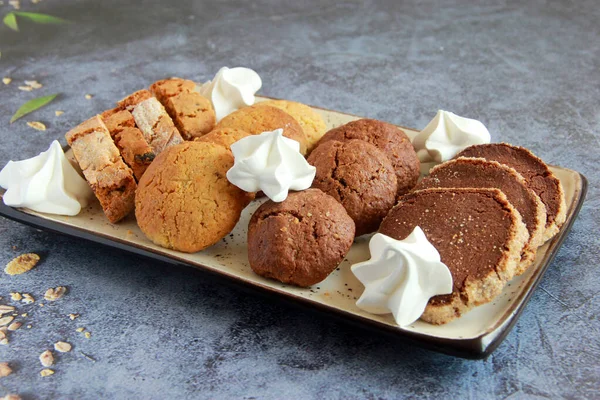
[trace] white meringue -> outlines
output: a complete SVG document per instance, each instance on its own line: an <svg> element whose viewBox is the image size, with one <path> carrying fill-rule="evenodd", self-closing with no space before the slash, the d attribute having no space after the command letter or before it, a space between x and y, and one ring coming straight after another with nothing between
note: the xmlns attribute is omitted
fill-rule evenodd
<svg viewBox="0 0 600 400"><path fill-rule="evenodd" d="M216 114L216 121L218 122L227 115L243 107L253 105L255 101L255 93L262 87L262 81L259 75L251 69L242 67L232 68L222 67L213 79L202 84L198 89L199 93L205 97L211 100Z"/></svg>
<svg viewBox="0 0 600 400"><path fill-rule="evenodd" d="M7 190L2 198L6 205L16 207L25 207L35 211L46 213L72 216L78 214L93 194L88 184L77 172L66 158L59 142L54 140L48 150L35 157L17 162L11 161L0 171L0 185Z"/></svg>
<svg viewBox="0 0 600 400"><path fill-rule="evenodd" d="M286 199L289 190L303 190L310 187L316 174L316 167L310 166L300 151L300 144L296 141L283 136L283 129L276 130L246 137L232 144L231 149L235 158L234 165L227 173L227 178L231 183L245 191L252 192L263 191L272 201L281 202Z"/></svg>
<svg viewBox="0 0 600 400"><path fill-rule="evenodd" d="M430 298L436 295L450 294L453 289L452 276L447 266L441 262L439 253L427 239L421 228L417 226L407 238L400 241L379 233L375 234L369 242L370 260L352 265L351 270L360 282L365 285L365 289L356 304L359 308L374 314L383 314L392 313L396 322L400 326L406 326L416 321L422 315Z"/></svg>
<svg viewBox="0 0 600 400"><path fill-rule="evenodd" d="M427 163L434 162L443 162L452 158L467 147L474 145L490 143L491 137L489 132L482 122L476 120L462 117L451 112L439 110L436 115L429 123L413 140L413 145L418 155L421 162Z"/></svg>

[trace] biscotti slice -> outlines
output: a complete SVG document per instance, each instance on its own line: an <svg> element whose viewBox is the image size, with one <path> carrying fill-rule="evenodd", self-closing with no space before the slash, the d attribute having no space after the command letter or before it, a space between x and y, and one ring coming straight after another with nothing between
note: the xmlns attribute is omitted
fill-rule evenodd
<svg viewBox="0 0 600 400"><path fill-rule="evenodd" d="M202 96L195 90L196 86L193 81L176 78L171 78L158 81L150 86L150 90L154 95L163 105L182 135L186 140L190 140L196 137L200 137L209 132L214 128L216 121L216 115L214 109L210 100Z"/></svg>
<svg viewBox="0 0 600 400"><path fill-rule="evenodd" d="M382 222L379 232L398 240L403 240L418 226L422 229L429 242L438 250L441 260L450 270L453 280L453 290L451 294L436 296L430 299L421 319L434 324L443 324L459 317L473 307L492 301L501 292L520 262L521 253L528 239L528 233L519 213L510 203L505 195L497 189L453 188L435 188L416 191L403 196Z"/></svg>
<svg viewBox="0 0 600 400"><path fill-rule="evenodd" d="M87 181L93 190L110 222L115 223L129 214L134 208L134 204L136 185L132 170L124 163L118 149L114 143L107 128L99 115L97 115L69 131L65 137Z"/></svg>
<svg viewBox="0 0 600 400"><path fill-rule="evenodd" d="M447 188L451 187L472 188L496 188L504 192L510 202L520 213L529 233L530 239L524 250L522 261L516 273L521 274L533 263L537 249L543 242L543 234L546 222L546 212L545 207L538 196L528 187L523 177L514 169L506 165L480 158L458 158L439 165L433 168L428 176L419 183L416 188L421 189L437 187Z"/></svg>
<svg viewBox="0 0 600 400"><path fill-rule="evenodd" d="M143 134L146 141L150 146L153 152L157 155L165 149L184 141L165 109L157 99L147 90L141 90L125 98L118 102L120 108L131 112L137 126Z"/></svg>
<svg viewBox="0 0 600 400"><path fill-rule="evenodd" d="M121 154L125 162L132 168L135 177L138 182L148 166L153 160L155 155L150 146L146 141L142 132L136 127L134 117L129 111L116 108L117 109L108 110L101 114L102 118Z"/></svg>
<svg viewBox="0 0 600 400"><path fill-rule="evenodd" d="M523 176L529 188L537 194L546 207L547 215L546 225L543 237L545 241L553 237L564 223L566 219L566 205L564 191L560 181L543 161L526 148L515 146L505 143L486 144L470 146L457 155L457 157L478 157L500 162L513 168Z"/></svg>

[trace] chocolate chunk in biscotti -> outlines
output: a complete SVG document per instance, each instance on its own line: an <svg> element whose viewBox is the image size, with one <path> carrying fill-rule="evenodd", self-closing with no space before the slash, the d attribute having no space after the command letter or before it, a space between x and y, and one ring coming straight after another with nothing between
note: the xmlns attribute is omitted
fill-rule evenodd
<svg viewBox="0 0 600 400"><path fill-rule="evenodd" d="M204 97L197 92L195 83L193 81L176 78L171 78L158 81L150 86L150 90L154 95L163 105L174 122L183 137L187 140L202 136L209 132L214 128L216 121L216 115L210 100Z"/></svg>
<svg viewBox="0 0 600 400"><path fill-rule="evenodd" d="M111 223L115 223L129 214L134 208L134 203L136 184L132 171L123 161L118 149L114 143L107 128L99 115L86 121L68 132L65 137L88 183L99 200L105 214Z"/></svg>
<svg viewBox="0 0 600 400"><path fill-rule="evenodd" d="M440 187L496 188L501 190L521 215L523 220L527 227L530 238L528 243L523 252L523 258L518 273L522 273L533 263L537 249L543 242L543 233L545 228L546 216L545 208L539 197L528 187L523 177L512 168L494 161L490 161L480 158L458 158L439 165L433 168L428 175L417 185L417 189Z"/></svg>
<svg viewBox="0 0 600 400"><path fill-rule="evenodd" d="M325 279L340 264L352 245L355 232L354 223L343 207L335 199L318 189L309 189L304 191L291 193L284 202L276 203L269 200L259 207L252 216L248 229L248 256L251 268L259 275L286 283L304 287L313 285Z"/></svg>
<svg viewBox="0 0 600 400"><path fill-rule="evenodd" d="M129 111L116 108L117 109L108 110L101 114L102 118L122 156L124 161L130 166L134 173L135 178L138 182L148 166L153 160L155 155L150 146L146 141L142 132L136 127L134 117Z"/></svg>
<svg viewBox="0 0 600 400"><path fill-rule="evenodd" d="M416 185L420 174L420 163L413 146L410 140L404 132L399 128L391 124L376 120L370 119L360 119L330 130L322 137L317 146L330 140L343 141L357 139L366 141L372 144L382 151L391 161L397 176L398 190L399 195L406 193Z"/></svg>
<svg viewBox="0 0 600 400"><path fill-rule="evenodd" d="M120 108L131 112L134 118L136 125L143 134L146 141L150 146L153 152L157 155L167 148L183 142L181 135L163 106L148 90L141 90L117 102Z"/></svg>
<svg viewBox="0 0 600 400"><path fill-rule="evenodd" d="M545 163L528 149L504 143L494 143L471 146L459 153L456 157L478 157L502 163L513 168L523 176L529 188L537 194L546 207L547 216L546 225L543 237L545 241L553 237L564 223L566 218L566 207L564 191L559 180Z"/></svg>
<svg viewBox="0 0 600 400"><path fill-rule="evenodd" d="M499 189L436 188L416 191L403 196L382 223L379 232L398 240L404 240L417 225L422 229L429 242L438 250L442 261L450 270L453 280L453 292L448 295L434 296L429 302L421 319L434 324L443 324L459 317L473 307L493 300L502 290L506 282L513 277L520 262L520 255L528 237L527 230L518 212L508 201L505 195Z"/></svg>
<svg viewBox="0 0 600 400"><path fill-rule="evenodd" d="M332 140L322 144L312 151L308 159L308 163L316 167L316 175L312 186L320 189L334 198L342 204L355 223L357 236L372 232L377 230L382 220L395 203L397 188L397 179L391 162L385 154L372 144L361 140L351 140L343 142Z"/></svg>

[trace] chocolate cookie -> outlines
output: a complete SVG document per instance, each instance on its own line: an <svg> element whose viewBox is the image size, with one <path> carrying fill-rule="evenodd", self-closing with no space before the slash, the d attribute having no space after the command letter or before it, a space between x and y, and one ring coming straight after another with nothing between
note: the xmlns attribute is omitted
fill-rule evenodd
<svg viewBox="0 0 600 400"><path fill-rule="evenodd" d="M372 144L385 153L392 163L393 167L396 172L398 189L398 195L406 193L416 185L420 174L420 163L415 151L410 140L401 129L391 124L376 120L370 119L361 119L346 124L328 131L321 139L318 145L333 140L342 141L346 141L354 139L364 140Z"/></svg>
<svg viewBox="0 0 600 400"><path fill-rule="evenodd" d="M397 179L391 162L385 154L372 144L361 140L351 140L343 142L331 140L317 146L308 158L308 163L316 167L316 175L312 186L320 189L333 197L342 204L355 223L357 236L375 231L395 202L397 190Z"/></svg>
<svg viewBox="0 0 600 400"><path fill-rule="evenodd" d="M546 207L547 217L546 225L543 237L544 241L548 240L556 234L565 221L566 217L566 206L563 188L559 180L542 160L525 148L503 143L495 143L491 144L477 145L466 148L456 157L479 157L499 162L513 168L523 176L529 188L537 194Z"/></svg>
<svg viewBox="0 0 600 400"><path fill-rule="evenodd" d="M416 191L403 196L382 223L379 232L399 240L405 239L417 225L422 229L429 242L438 250L442 261L450 270L453 280L453 292L448 295L434 296L429 302L421 319L434 324L442 324L453 320L473 307L490 301L501 292L506 282L514 276L520 260L520 254L528 238L527 230L519 214L499 189L487 189L449 188L447 189L428 189Z"/></svg>
<svg viewBox="0 0 600 400"><path fill-rule="evenodd" d="M522 273L533 263L538 246L542 244L546 218L546 213L544 205L536 194L528 188L522 176L512 168L494 161L490 161L480 158L463 158L447 161L435 167L430 171L430 175L424 178L418 185L416 189L448 187L479 188L496 188L501 190L520 214L529 231L529 241L523 252L523 257L518 273Z"/></svg>
<svg viewBox="0 0 600 400"><path fill-rule="evenodd" d="M251 268L259 275L286 283L304 287L310 286L323 280L339 265L351 247L354 238L355 228L354 223L341 205L330 196L317 189L309 189L304 191L291 193L284 202L276 203L268 200L258 208L250 220L248 231L248 255Z"/></svg>
<svg viewBox="0 0 600 400"><path fill-rule="evenodd" d="M233 166L234 161L231 152L221 145L205 142L186 142L166 149L158 156L148 168L139 182L135 198L135 213L139 227L149 239L160 246L190 253L199 251L217 242L232 230L239 219L241 212L251 199L249 195L229 182L226 177L227 170Z"/></svg>
<svg viewBox="0 0 600 400"><path fill-rule="evenodd" d="M226 128L234 128L242 130L254 135L260 134L266 131L272 131L280 128L284 131L283 135L300 143L300 150L302 154L306 154L307 148L307 141L303 129L295 119L287 113L278 108L259 104L242 108L226 116L216 125L215 130Z"/></svg>

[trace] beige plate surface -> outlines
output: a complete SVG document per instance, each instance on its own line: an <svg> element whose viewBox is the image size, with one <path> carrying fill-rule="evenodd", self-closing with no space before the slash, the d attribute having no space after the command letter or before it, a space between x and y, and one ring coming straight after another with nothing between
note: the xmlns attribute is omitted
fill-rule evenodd
<svg viewBox="0 0 600 400"><path fill-rule="evenodd" d="M512 280L500 296L491 303L476 308L460 318L446 325L438 326L419 321L403 329L396 325L391 315L373 315L358 309L354 303L364 289L350 271L351 264L368 259L368 235L357 239L343 263L324 281L310 289L301 289L265 279L253 273L247 261L246 233L249 219L254 211L264 200L257 200L247 207L233 232L216 245L195 254L187 254L158 247L149 241L138 228L133 215L117 225L110 224L104 216L98 202L94 201L76 217L68 217L37 213L26 209L14 210L2 205L0 213L10 218L33 225L75 236L81 236L106 244L117 243L117 247L148 255L148 253L164 256L174 261L217 273L285 297L300 300L321 310L329 311L385 330L442 351L469 357L479 357L487 354L495 348L515 316L522 308L561 242L577 211L585 191L585 179L577 171L552 166L553 171L563 184L566 196L567 212L567 221L560 233L538 250L535 264L524 274ZM351 115L315 108L331 128L359 118ZM416 131L403 128L410 137L414 136ZM26 215L40 218L25 218Z"/></svg>

